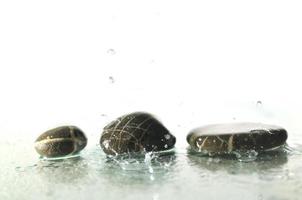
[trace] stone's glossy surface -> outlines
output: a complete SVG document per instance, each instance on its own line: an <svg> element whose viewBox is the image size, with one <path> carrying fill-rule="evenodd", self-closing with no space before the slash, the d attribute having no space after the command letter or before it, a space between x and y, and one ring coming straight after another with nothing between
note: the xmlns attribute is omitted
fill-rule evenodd
<svg viewBox="0 0 302 200"><path fill-rule="evenodd" d="M258 123L231 123L229 124L215 124L201 127L193 130L189 133L187 137L187 141L190 145L193 150L202 152L211 153L228 153L234 151L249 151L251 150L262 151L271 149L276 148L286 143L287 136L287 132L284 128L277 126Z"/></svg>
<svg viewBox="0 0 302 200"><path fill-rule="evenodd" d="M38 137L35 142L35 148L38 153L43 156L48 157L58 157L70 155L75 154L84 149L87 144L87 139L83 131L81 131L78 127L72 126L61 126L63 127L58 127L47 131Z"/></svg>
<svg viewBox="0 0 302 200"><path fill-rule="evenodd" d="M167 150L173 148L176 141L176 138L155 118L151 115L147 113L141 112L137 112L128 114L121 117L112 122L105 127L101 136L100 143L102 148L106 154L114 155L126 153L131 152L141 152L160 151Z"/></svg>

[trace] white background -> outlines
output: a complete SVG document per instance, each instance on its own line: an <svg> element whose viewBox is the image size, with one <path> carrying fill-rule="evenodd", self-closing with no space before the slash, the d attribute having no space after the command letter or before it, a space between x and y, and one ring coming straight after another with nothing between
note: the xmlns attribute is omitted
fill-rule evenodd
<svg viewBox="0 0 302 200"><path fill-rule="evenodd" d="M302 37L302 1L191 1L133 0L89 1L41 1L8 1L0 0L0 135L18 134L35 138L41 132L58 125L69 124L77 125L90 134L100 134L103 126L109 121L125 113L140 110L151 112L160 118L174 134L185 136L190 128L208 123L231 121L262 121L282 124L294 132L302 116L301 95ZM110 76L114 77L114 82L110 81ZM257 105L257 101L261 101L262 105ZM101 115L106 114L107 118Z"/></svg>

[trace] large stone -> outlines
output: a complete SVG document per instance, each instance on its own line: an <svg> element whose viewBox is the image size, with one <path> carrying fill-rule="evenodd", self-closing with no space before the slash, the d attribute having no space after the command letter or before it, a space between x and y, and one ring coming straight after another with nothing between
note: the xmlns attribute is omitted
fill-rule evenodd
<svg viewBox="0 0 302 200"><path fill-rule="evenodd" d="M82 131L78 128L74 126L61 126L63 127L58 127L47 131L38 137L35 142L35 148L38 153L42 156L47 157L59 157L76 154L77 153L84 149L87 144L87 139L83 131Z"/></svg>
<svg viewBox="0 0 302 200"><path fill-rule="evenodd" d="M252 150L259 151L263 151L273 149L285 144L287 137L287 132L284 128L277 126L258 123L231 123L229 124L216 124L205 126L192 130L187 136L187 141L190 145L193 150L198 152L213 153L229 153L235 151L248 151Z"/></svg>
<svg viewBox="0 0 302 200"><path fill-rule="evenodd" d="M151 115L147 113L139 112L129 114L125 115L115 120L106 126L103 130L100 141L100 145L105 153L111 155L115 155L132 152L141 152L139 153L154 151L159 151L168 150L174 147L176 139L158 120Z"/></svg>

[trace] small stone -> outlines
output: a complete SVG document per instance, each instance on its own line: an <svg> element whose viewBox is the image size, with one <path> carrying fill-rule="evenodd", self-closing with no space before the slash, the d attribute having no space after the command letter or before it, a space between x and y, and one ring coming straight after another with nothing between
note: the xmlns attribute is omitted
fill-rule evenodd
<svg viewBox="0 0 302 200"><path fill-rule="evenodd" d="M253 150L258 151L263 151L273 149L284 145L287 139L287 132L284 128L277 126L258 123L231 123L229 124L216 124L205 126L192 130L187 136L187 141L190 145L193 150L198 152L217 153L227 153L239 151L249 151Z"/></svg>
<svg viewBox="0 0 302 200"><path fill-rule="evenodd" d="M38 153L42 156L47 157L59 157L76 154L77 153L84 149L87 144L87 139L83 131L82 131L78 128L74 126L61 126L63 127L58 127L47 131L38 137L35 142L35 148Z"/></svg>
<svg viewBox="0 0 302 200"><path fill-rule="evenodd" d="M100 144L103 150L106 154L113 155L124 154L122 153L138 152L142 153L146 152L167 150L173 148L176 141L176 138L155 118L151 115L147 113L141 112L136 112L134 113L128 114L118 118L106 126L103 130L100 140Z"/></svg>

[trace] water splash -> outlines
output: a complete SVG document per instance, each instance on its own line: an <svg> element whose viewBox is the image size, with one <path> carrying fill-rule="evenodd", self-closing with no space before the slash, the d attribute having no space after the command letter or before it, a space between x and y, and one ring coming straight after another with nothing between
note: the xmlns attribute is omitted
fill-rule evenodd
<svg viewBox="0 0 302 200"><path fill-rule="evenodd" d="M255 161L257 159L258 153L258 152L254 150L249 150L251 151L244 151L240 152L240 151L233 152L237 159L241 162L248 162Z"/></svg>
<svg viewBox="0 0 302 200"><path fill-rule="evenodd" d="M145 158L144 161L146 165L148 168L149 173L152 174L154 173L154 171L152 167L152 162L151 164L152 159L156 158L155 157L155 153L154 155L153 152L149 152L145 154Z"/></svg>
<svg viewBox="0 0 302 200"><path fill-rule="evenodd" d="M290 155L302 155L302 150L298 149L298 147L292 147L286 144L287 145L283 145L285 146L279 148L282 148L283 152L284 152Z"/></svg>

